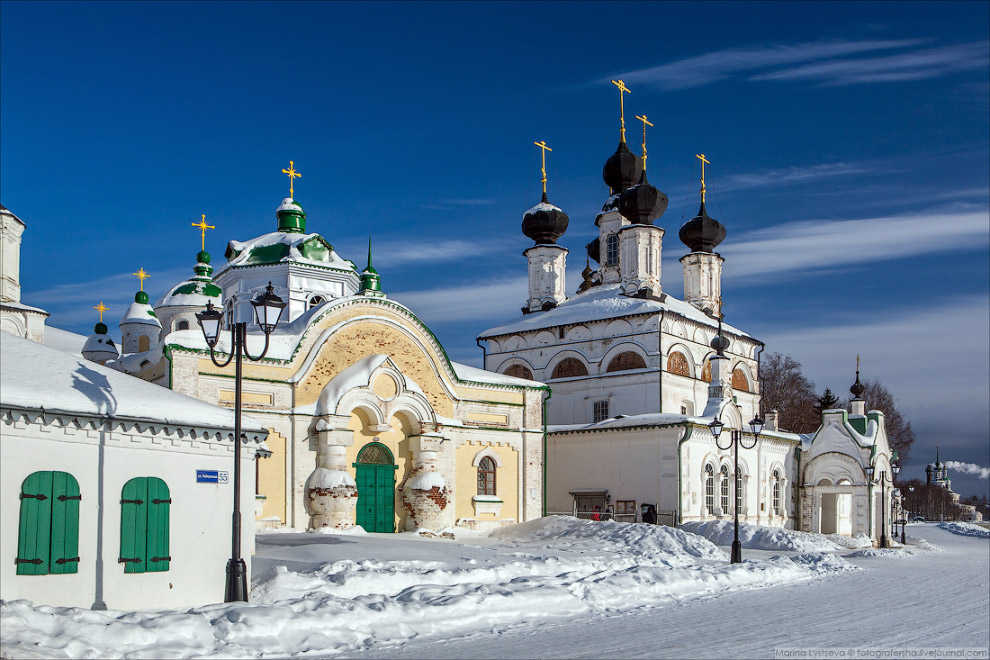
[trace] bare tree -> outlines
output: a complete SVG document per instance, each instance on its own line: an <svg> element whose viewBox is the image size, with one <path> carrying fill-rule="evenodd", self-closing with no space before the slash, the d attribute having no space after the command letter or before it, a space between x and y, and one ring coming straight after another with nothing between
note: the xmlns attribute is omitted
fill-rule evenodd
<svg viewBox="0 0 990 660"><path fill-rule="evenodd" d="M814 407L818 400L814 384L803 375L801 364L788 355L772 352L764 354L761 360L760 374L763 411L777 410L779 428L798 433L813 433L820 425L821 419L814 411Z"/></svg>
<svg viewBox="0 0 990 660"><path fill-rule="evenodd" d="M885 414L886 430L891 449L897 451L902 465L906 464L912 444L916 440L910 421L905 420L897 409L894 397L888 389L876 379L865 383L865 389L863 395L867 410L879 410Z"/></svg>

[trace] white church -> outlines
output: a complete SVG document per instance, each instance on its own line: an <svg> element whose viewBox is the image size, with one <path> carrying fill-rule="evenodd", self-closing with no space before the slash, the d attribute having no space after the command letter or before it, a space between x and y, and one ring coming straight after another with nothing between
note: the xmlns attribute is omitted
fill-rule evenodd
<svg viewBox="0 0 990 660"><path fill-rule="evenodd" d="M586 248L598 268L585 267L581 286L573 296L564 291L567 249L556 243L568 228L568 215L547 200L545 167L543 199L523 215L522 232L535 243L523 253L528 262L529 289L521 317L480 333L486 370L547 383L552 392L547 404L547 512L640 521L644 509L653 509L666 524L730 518L737 508L742 521L824 533L865 534L879 540L884 519L889 526L893 471L881 411L865 412L857 373L852 410L825 411L819 432L805 437L777 428L775 411L760 411L759 358L765 344L742 330L721 322L721 282L724 259L716 250L727 234L724 225L707 213L703 153L699 212L677 232L687 249L681 258L684 286L682 299L662 288L661 257L665 229L657 223L667 206L667 196L649 183L646 172L645 133L642 158L627 147L623 120L618 149L604 162L603 177L611 192L595 220L599 235ZM716 418L725 426L723 446L735 431L744 436L737 472L731 451L717 447L710 425ZM754 445L752 420L761 432Z"/></svg>

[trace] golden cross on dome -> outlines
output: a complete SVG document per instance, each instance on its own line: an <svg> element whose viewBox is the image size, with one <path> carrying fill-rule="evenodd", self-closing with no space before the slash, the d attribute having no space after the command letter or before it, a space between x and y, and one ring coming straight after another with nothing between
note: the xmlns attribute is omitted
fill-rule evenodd
<svg viewBox="0 0 990 660"><path fill-rule="evenodd" d="M215 229L215 226L208 225L205 221L205 214L202 214L202 219L200 223L191 223L192 226L201 229L202 248L201 249L205 252L205 234L208 229Z"/></svg>
<svg viewBox="0 0 990 660"><path fill-rule="evenodd" d="M704 203L706 195L705 174L705 164L712 164L706 158L704 154L700 154L695 157L700 159L702 164L701 166L702 170L701 175L701 191L702 203Z"/></svg>
<svg viewBox="0 0 990 660"><path fill-rule="evenodd" d="M534 142L535 145L541 148L542 164L541 170L542 176L543 193L546 194L546 188L547 178L545 160L547 151L552 152L552 149L548 147L544 140L539 142Z"/></svg>
<svg viewBox="0 0 990 660"><path fill-rule="evenodd" d="M283 168L282 171L283 173L287 174L290 179L290 198L294 199L294 193L293 182L294 178L302 177L300 173L294 170L294 164L292 160L290 160L290 167L287 169Z"/></svg>
<svg viewBox="0 0 990 660"><path fill-rule="evenodd" d="M620 133L622 141L625 141L624 107L623 97L623 93L631 93L631 91L626 87L624 81L620 80L611 80L612 84L616 85L620 92L620 118L621 126Z"/></svg>
<svg viewBox="0 0 990 660"><path fill-rule="evenodd" d="M143 291L143 284L144 280L151 276L141 267L138 272L132 273L134 275L138 277L140 281L140 286L141 286L140 290Z"/></svg>
<svg viewBox="0 0 990 660"><path fill-rule="evenodd" d="M859 373L860 369L860 354L857 354L857 363L856 370L857 374Z"/></svg>
<svg viewBox="0 0 990 660"><path fill-rule="evenodd" d="M109 308L105 306L103 302L101 301L98 306L94 306L93 308L99 311L100 315L100 323L104 322L103 321L103 316L104 312L108 310Z"/></svg>
<svg viewBox="0 0 990 660"><path fill-rule="evenodd" d="M647 117L645 114L641 116L636 116L636 119L640 120L643 124L642 160L644 169L645 169L647 156L646 141L646 127L649 126L653 128L654 124L648 121Z"/></svg>

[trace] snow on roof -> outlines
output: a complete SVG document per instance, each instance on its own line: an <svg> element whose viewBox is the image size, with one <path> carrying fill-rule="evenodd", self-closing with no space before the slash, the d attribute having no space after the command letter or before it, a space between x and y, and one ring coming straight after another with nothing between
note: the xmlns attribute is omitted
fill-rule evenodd
<svg viewBox="0 0 990 660"><path fill-rule="evenodd" d="M0 302L0 307L15 309L21 311L31 312L43 314L49 317L49 313L43 309L23 304L24 303L9 301Z"/></svg>
<svg viewBox="0 0 990 660"><path fill-rule="evenodd" d="M26 223L22 220L15 214L7 208L0 203L0 215L4 215L8 216L12 218L22 225L26 227Z"/></svg>
<svg viewBox="0 0 990 660"><path fill-rule="evenodd" d="M230 430L234 428L234 412L170 390L41 344L11 336L3 340L3 368L0 372L0 405L22 409L157 422L167 424ZM241 420L245 432L266 433L265 428L246 414Z"/></svg>
<svg viewBox="0 0 990 660"><path fill-rule="evenodd" d="M531 380L500 374L460 363L450 362L458 378L464 380L493 384L514 385L530 387L546 387L543 383Z"/></svg>
<svg viewBox="0 0 990 660"><path fill-rule="evenodd" d="M688 424L708 426L712 421L713 417L693 416L670 413L645 413L636 415L623 415L593 423L562 425L548 425L546 431L556 433L577 432L648 426L666 426L680 424ZM783 431L772 431L764 430L759 437L772 437L785 440L801 441L800 435ZM748 425L742 430L749 432Z"/></svg>
<svg viewBox="0 0 990 660"><path fill-rule="evenodd" d="M275 211L278 212L287 210L302 211L302 209L300 205L294 201L294 199L290 197L285 197L281 202L279 206Z"/></svg>
<svg viewBox="0 0 990 660"><path fill-rule="evenodd" d="M51 326L45 326L44 345L68 353L77 357L81 357L81 352L87 341L87 337L82 335Z"/></svg>
<svg viewBox="0 0 990 660"><path fill-rule="evenodd" d="M718 322L690 304L667 295L663 302L647 299L633 298L621 294L621 284L597 286L568 299L553 309L523 315L504 325L488 329L480 334L478 338L487 338L516 333L534 331L557 326L612 319L641 314L655 314L665 310L710 327L717 327ZM747 333L723 322L723 330L738 336L749 337Z"/></svg>
<svg viewBox="0 0 990 660"><path fill-rule="evenodd" d="M155 308L175 306L192 306L205 307L208 302L212 301L218 307L222 305L222 290L207 278L191 278L173 287L168 293L161 297L155 305Z"/></svg>
<svg viewBox="0 0 990 660"><path fill-rule="evenodd" d="M131 303L119 324L134 323L153 325L161 328L161 324L150 304L135 302Z"/></svg>
<svg viewBox="0 0 990 660"><path fill-rule="evenodd" d="M352 263L341 258L332 248L314 249L311 254L320 256L315 258L305 256L303 246L311 241L315 241L329 247L329 243L323 237L316 233L305 234L281 232L277 231L246 241L231 240L228 245L228 253L233 252L226 264L217 271L217 276L231 267L291 262L356 271Z"/></svg>
<svg viewBox="0 0 990 660"><path fill-rule="evenodd" d="M550 203L540 202L528 210L526 213L527 214L543 211L547 212L555 210L560 211L560 208Z"/></svg>

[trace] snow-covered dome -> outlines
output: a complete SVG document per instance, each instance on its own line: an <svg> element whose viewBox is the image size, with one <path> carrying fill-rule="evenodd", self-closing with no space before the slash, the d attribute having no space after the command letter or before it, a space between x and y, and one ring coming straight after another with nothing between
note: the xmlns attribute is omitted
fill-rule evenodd
<svg viewBox="0 0 990 660"><path fill-rule="evenodd" d="M136 292L134 301L130 306L120 322L120 326L132 323L151 325L161 328L161 324L153 308L149 303L149 297L147 293L143 291Z"/></svg>
<svg viewBox="0 0 990 660"><path fill-rule="evenodd" d="M117 359L119 356L119 352L115 344L108 334L108 328L104 323L100 322L95 325L94 332L86 341L81 352L84 358L102 364L108 360Z"/></svg>
<svg viewBox="0 0 990 660"><path fill-rule="evenodd" d="M290 233L305 233L306 227L306 215L302 208L294 199L288 197L283 199L276 211L276 215L278 219L278 231Z"/></svg>
<svg viewBox="0 0 990 660"><path fill-rule="evenodd" d="M522 232L537 244L555 244L558 238L565 233L569 223L568 216L558 207L548 202L546 192L544 192L540 203L529 209L524 215L522 223Z"/></svg>
<svg viewBox="0 0 990 660"><path fill-rule="evenodd" d="M190 306L205 307L208 302L213 302L216 307L222 307L222 290L212 282L211 276L214 269L210 265L210 255L205 251L200 251L197 256L197 263L194 267L195 276L175 286L156 303L155 308L179 306Z"/></svg>

